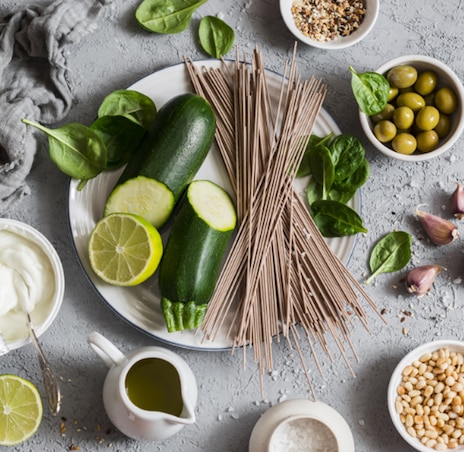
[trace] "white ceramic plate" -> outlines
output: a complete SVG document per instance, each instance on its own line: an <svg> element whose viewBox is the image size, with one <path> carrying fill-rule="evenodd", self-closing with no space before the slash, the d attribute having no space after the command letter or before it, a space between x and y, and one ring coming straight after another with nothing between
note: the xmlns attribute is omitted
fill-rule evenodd
<svg viewBox="0 0 464 452"><path fill-rule="evenodd" d="M92 271L88 258L87 247L89 236L96 223L103 215L104 205L122 170L111 172L105 172L88 182L82 191L77 190L78 180L71 180L69 190L69 218L71 231L76 251L86 274L98 293L113 310L135 327L163 342L192 349L211 350L222 350L231 348L232 340L219 337L213 341L205 341L201 334L190 331L168 333L165 327L164 320L159 304L160 297L157 282L157 274L141 285L129 288L121 288L103 283ZM159 109L166 101L175 96L193 90L185 67L183 63L156 72L140 80L130 87L151 97ZM197 179L208 179L230 190L230 185L218 150L214 145L197 175ZM355 244L355 236L331 239L328 242L341 261L347 263L350 257ZM325 110L321 111L312 132L323 137L333 131L336 135L341 133L337 125ZM282 79L280 75L268 71L268 79L272 93L276 98ZM206 60L195 63L200 66L219 67L219 60ZM360 196L359 191L349 205L360 212ZM297 190L303 195L307 180L297 180Z"/></svg>

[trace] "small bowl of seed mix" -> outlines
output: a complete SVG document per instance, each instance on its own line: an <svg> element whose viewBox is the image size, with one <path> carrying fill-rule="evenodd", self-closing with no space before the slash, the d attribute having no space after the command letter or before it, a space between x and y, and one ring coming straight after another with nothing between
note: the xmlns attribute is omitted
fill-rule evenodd
<svg viewBox="0 0 464 452"><path fill-rule="evenodd" d="M407 443L418 451L425 452L453 450L454 451L464 451L464 342L452 340L441 340L424 344L411 351L399 362L392 375L388 388L388 409L393 423L398 432Z"/></svg>
<svg viewBox="0 0 464 452"><path fill-rule="evenodd" d="M280 0L280 9L283 20L293 35L305 44L322 49L340 49L348 47L357 43L366 37L373 27L377 19L379 10L379 0Z"/></svg>

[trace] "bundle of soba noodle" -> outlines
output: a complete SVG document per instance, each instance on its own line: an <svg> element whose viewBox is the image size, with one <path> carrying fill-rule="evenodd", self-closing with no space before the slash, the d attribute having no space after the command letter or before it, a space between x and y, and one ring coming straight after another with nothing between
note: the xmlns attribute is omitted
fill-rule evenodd
<svg viewBox="0 0 464 452"><path fill-rule="evenodd" d="M259 363L261 382L264 371L273 369L272 344L283 336L298 351L310 387L313 391L299 343L301 331L306 337L317 367L321 370L314 348L315 341L319 342L326 353L331 356L326 335L330 333L350 368L346 353L346 343L356 356L348 336L353 327L353 313L367 329L366 315L358 300L360 293L378 313L373 302L333 252L321 235L302 200L294 188L294 178L327 91L326 85L312 77L308 80L302 80L298 73L294 53L291 62L287 64L276 96L272 95L260 51L254 50L250 64L245 61L223 62L217 67L197 67L192 61L186 60L186 66L196 92L209 100L217 116L216 141L234 191L239 219L239 229L225 263L201 328L206 338L214 341L223 327L229 325L227 335L232 338L234 347L253 348L255 361Z"/></svg>

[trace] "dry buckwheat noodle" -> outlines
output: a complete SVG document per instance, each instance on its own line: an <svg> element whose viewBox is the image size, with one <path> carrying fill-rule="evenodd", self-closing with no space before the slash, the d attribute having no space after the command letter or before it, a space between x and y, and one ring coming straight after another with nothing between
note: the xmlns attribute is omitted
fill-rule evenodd
<svg viewBox="0 0 464 452"><path fill-rule="evenodd" d="M283 337L298 352L313 398L314 391L300 346L301 336L305 336L318 370L322 372L315 348L317 342L332 360L327 335L331 335L350 371L354 375L347 356L347 349L358 359L349 337L355 314L367 330L367 316L358 299L360 294L380 316L373 301L334 253L318 230L301 198L293 187L295 175L328 88L314 77L302 81L296 66L294 52L291 61L286 64L276 100L271 94L261 53L255 48L249 63L237 53L235 62L222 61L219 68L198 67L186 58L185 63L195 91L207 99L215 111L217 119L216 141L233 189L237 207L238 230L224 265L201 328L205 338L214 341L227 325L227 336L233 340L233 349L242 346L245 366L248 347L253 349L253 356L260 369L261 387L264 372L273 370L272 344Z"/></svg>

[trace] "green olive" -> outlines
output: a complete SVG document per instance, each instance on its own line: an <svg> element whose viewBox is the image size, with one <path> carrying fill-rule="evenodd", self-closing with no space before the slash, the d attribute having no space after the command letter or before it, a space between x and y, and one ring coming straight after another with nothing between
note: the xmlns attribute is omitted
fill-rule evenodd
<svg viewBox="0 0 464 452"><path fill-rule="evenodd" d="M433 71L429 70L426 70L420 73L414 86L416 92L423 96L425 96L431 93L435 90L437 84L438 78L437 74Z"/></svg>
<svg viewBox="0 0 464 452"><path fill-rule="evenodd" d="M393 114L392 119L394 123L398 129L409 129L413 125L414 121L414 112L410 107L406 106L400 106L394 110Z"/></svg>
<svg viewBox="0 0 464 452"><path fill-rule="evenodd" d="M408 155L413 154L417 147L417 141L415 137L411 134L407 133L401 133L396 135L392 142L392 146L395 151L399 153Z"/></svg>
<svg viewBox="0 0 464 452"><path fill-rule="evenodd" d="M375 115L370 116L370 117L374 123L377 123L383 120L391 120L395 108L392 104L388 103L387 103L384 109L379 113Z"/></svg>
<svg viewBox="0 0 464 452"><path fill-rule="evenodd" d="M416 135L417 145L417 149L422 152L425 153L429 152L435 149L438 145L439 141L439 137L438 133L434 130L427 130L429 131L424 131Z"/></svg>
<svg viewBox="0 0 464 452"><path fill-rule="evenodd" d="M443 113L448 114L452 114L457 109L457 105L458 101L455 92L451 88L447 87L443 87L438 90L435 95L434 101L437 108Z"/></svg>
<svg viewBox="0 0 464 452"><path fill-rule="evenodd" d="M380 142L385 143L390 141L396 136L397 129L394 123L388 120L383 120L379 122L374 126L374 134Z"/></svg>
<svg viewBox="0 0 464 452"><path fill-rule="evenodd" d="M398 95L399 91L397 87L391 86L390 86L388 95L387 100L389 102L390 102Z"/></svg>
<svg viewBox="0 0 464 452"><path fill-rule="evenodd" d="M440 114L440 118L438 123L437 124L434 129L437 133L440 138L444 138L449 132L451 128L451 121L449 116L444 114Z"/></svg>
<svg viewBox="0 0 464 452"><path fill-rule="evenodd" d="M438 109L432 106L426 106L417 113L415 123L419 129L423 130L421 131L431 130L435 128L439 121L440 115Z"/></svg>
<svg viewBox="0 0 464 452"><path fill-rule="evenodd" d="M386 77L390 84L401 89L411 87L416 81L418 76L418 72L413 66L407 65L401 65L393 68L389 70Z"/></svg>
<svg viewBox="0 0 464 452"><path fill-rule="evenodd" d="M413 92L409 92L407 93L403 93L398 96L396 102L398 106L406 106L412 109L413 113L418 111L425 106L425 100L422 96L417 93Z"/></svg>

